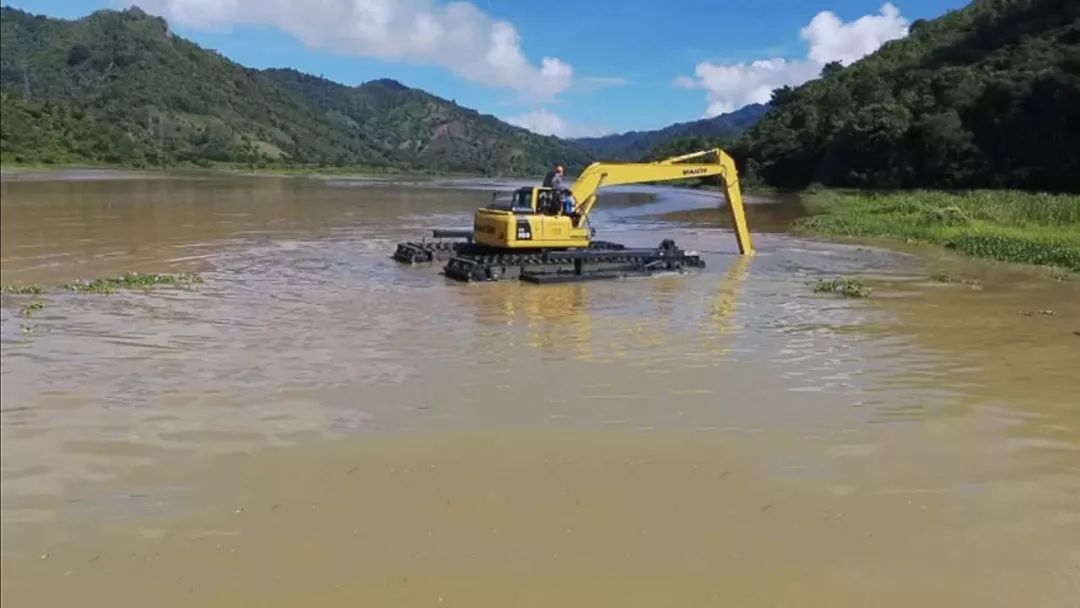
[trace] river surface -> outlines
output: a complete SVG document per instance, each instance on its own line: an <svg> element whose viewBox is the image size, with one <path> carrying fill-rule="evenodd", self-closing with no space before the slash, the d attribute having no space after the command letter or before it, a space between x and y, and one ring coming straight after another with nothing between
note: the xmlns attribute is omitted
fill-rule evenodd
<svg viewBox="0 0 1080 608"><path fill-rule="evenodd" d="M151 174L74 173L6 176L0 186L0 272L4 284L54 283L133 272L200 272L202 285L97 295L50 291L40 297L4 296L0 329L2 477L0 562L3 606L1019 606L1080 607L1080 287L1029 270L932 253L798 239L781 231L799 211L797 201L749 200L757 256L741 259L712 193L652 187L614 189L603 197L594 218L599 238L649 247L668 237L705 255L707 268L688 275L568 285L455 284L434 267L404 267L388 258L396 242L416 238L433 226L462 227L503 183ZM848 300L812 293L816 278L863 276L875 291L869 300ZM928 280L938 270L982 286ZM45 306L24 317L19 308L36 298Z"/></svg>

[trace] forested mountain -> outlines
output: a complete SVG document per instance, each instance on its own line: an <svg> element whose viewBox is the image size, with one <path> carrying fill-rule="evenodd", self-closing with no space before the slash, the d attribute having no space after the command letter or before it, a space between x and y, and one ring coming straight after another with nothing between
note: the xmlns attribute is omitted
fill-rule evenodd
<svg viewBox="0 0 1080 608"><path fill-rule="evenodd" d="M736 148L748 171L773 185L799 188L815 182L833 186L877 187L964 187L975 186L1080 191L1080 2L1073 0L975 0L970 5L930 21L915 21L907 38L886 44L881 50L846 68L836 64L825 67L826 76L793 90L786 88L774 92L771 112L749 131Z"/></svg>
<svg viewBox="0 0 1080 608"><path fill-rule="evenodd" d="M734 139L756 123L768 111L768 106L761 104L751 104L734 112L710 118L674 124L659 130L645 131L635 131L598 137L571 139L599 158L618 160L638 160L650 155L655 148L676 140L692 140L697 139L714 141Z"/></svg>
<svg viewBox="0 0 1080 608"><path fill-rule="evenodd" d="M289 70L256 70L243 67L171 33L165 21L133 8L121 12L104 10L74 21L42 17L6 7L0 9L0 150L4 162L98 162L143 165L224 162L264 165L362 165L397 169L502 174L541 173L557 160L578 168L587 162L585 151L558 138L541 136L391 80L379 80L352 87Z"/></svg>

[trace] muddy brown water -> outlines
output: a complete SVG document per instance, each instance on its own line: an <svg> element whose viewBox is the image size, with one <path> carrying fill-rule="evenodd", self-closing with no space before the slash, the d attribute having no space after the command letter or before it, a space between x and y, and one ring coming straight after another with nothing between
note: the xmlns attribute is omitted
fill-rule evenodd
<svg viewBox="0 0 1080 608"><path fill-rule="evenodd" d="M77 174L6 177L0 186L2 283L57 283L130 271L203 273L204 285L92 296L47 292L43 309L24 319L18 312L30 297L2 297L2 411L2 597L4 606L702 606L1076 606L1080 597L1080 326L1080 288L1026 270L929 253L797 239L771 230L794 214L785 201L751 199L756 217L781 219L754 227L758 256L741 259L708 194L661 188L613 189L595 216L600 237L643 246L669 237L706 255L707 269L684 276L558 286L449 283L432 268L399 266L387 257L395 244L434 226L468 226L471 210L507 183L393 183L368 179ZM865 276L876 292L869 300L841 300L812 293L810 280L841 275ZM926 280L937 270L982 282L982 288Z"/></svg>

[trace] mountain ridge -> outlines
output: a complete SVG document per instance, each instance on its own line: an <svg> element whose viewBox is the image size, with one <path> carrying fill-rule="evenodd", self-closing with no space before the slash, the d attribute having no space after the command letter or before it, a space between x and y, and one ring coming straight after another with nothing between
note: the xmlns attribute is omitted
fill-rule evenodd
<svg viewBox="0 0 1080 608"><path fill-rule="evenodd" d="M594 155L615 160L639 160L648 156L658 147L678 139L688 138L723 139L734 139L752 126L768 112L769 108L768 104L750 104L735 111L714 117L676 123L655 130L636 130L596 137L576 138L569 139Z"/></svg>
<svg viewBox="0 0 1080 608"><path fill-rule="evenodd" d="M54 19L5 6L0 9L0 98L4 119L0 131L0 155L5 163L95 162L139 166L227 163L261 166L363 166L396 170L518 175L542 173L557 161L579 168L591 159L581 148L557 138L539 135L386 77L352 87L291 69L258 70L244 66L173 34L165 20L134 7L119 11L103 9L76 20Z"/></svg>

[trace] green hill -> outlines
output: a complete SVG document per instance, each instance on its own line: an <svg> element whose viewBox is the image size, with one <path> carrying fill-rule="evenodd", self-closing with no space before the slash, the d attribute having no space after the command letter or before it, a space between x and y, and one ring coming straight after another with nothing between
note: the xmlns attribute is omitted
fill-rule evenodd
<svg viewBox="0 0 1080 608"><path fill-rule="evenodd" d="M795 89L774 91L773 110L748 132L738 148L749 172L773 185L800 188L816 182L826 185L881 188L906 187L1007 187L1080 192L1080 3L1073 0L976 0L966 7L931 21L915 21L910 35L847 67L827 66L825 77Z"/></svg>
<svg viewBox="0 0 1080 608"><path fill-rule="evenodd" d="M618 160L638 160L652 155L656 149L679 148L685 147L674 142L680 141L717 141L734 139L756 123L768 111L768 106L761 104L751 104L734 112L710 118L674 124L662 129L647 131L635 131L598 137L580 138L572 140L600 158Z"/></svg>
<svg viewBox="0 0 1080 608"><path fill-rule="evenodd" d="M48 18L5 7L0 10L0 154L4 163L113 163L138 166L220 162L273 166L364 166L406 170L507 174L538 174L559 160L574 169L589 161L584 150L557 138L541 136L388 79L351 87L290 70L255 70L239 65L171 33L166 22L134 8L120 12L104 10L74 21Z"/></svg>

